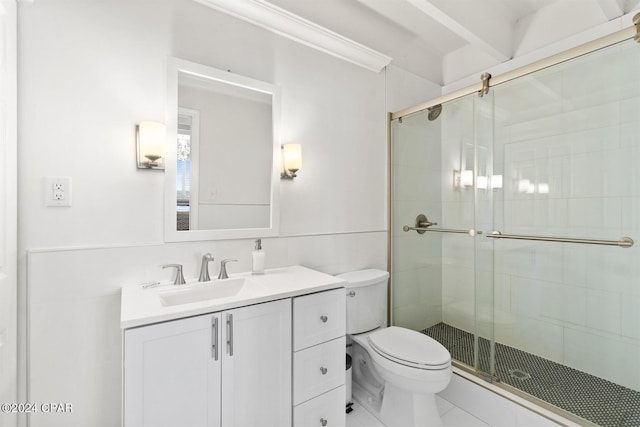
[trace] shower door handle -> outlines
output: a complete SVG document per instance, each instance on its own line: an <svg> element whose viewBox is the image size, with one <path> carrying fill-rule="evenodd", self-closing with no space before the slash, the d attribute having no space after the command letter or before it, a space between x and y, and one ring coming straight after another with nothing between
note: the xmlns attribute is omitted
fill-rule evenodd
<svg viewBox="0 0 640 427"><path fill-rule="evenodd" d="M431 228L411 227L406 225L402 228L404 232L412 231L416 231L420 234L427 232L451 233L458 234L467 234L472 237L476 235L482 234L482 231L477 231L473 229L467 229L469 230L461 229L453 229Z"/></svg>
<svg viewBox="0 0 640 427"><path fill-rule="evenodd" d="M465 230L461 229L429 228L439 223L435 222L432 222L427 219L426 215L420 213L415 220L415 226L411 227L412 226L405 225L401 228L404 232L415 231L419 234L423 234L426 232L455 233L458 234L467 234L474 238L475 234L479 235L483 232L472 229Z"/></svg>

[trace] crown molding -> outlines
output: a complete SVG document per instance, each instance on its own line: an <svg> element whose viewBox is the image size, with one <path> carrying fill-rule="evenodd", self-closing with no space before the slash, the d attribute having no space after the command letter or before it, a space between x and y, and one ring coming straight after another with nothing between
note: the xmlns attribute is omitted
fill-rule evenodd
<svg viewBox="0 0 640 427"><path fill-rule="evenodd" d="M301 17L269 3L263 0L193 0L199 3L266 29L270 31L300 43L376 72L380 71L391 62L392 58L327 29Z"/></svg>

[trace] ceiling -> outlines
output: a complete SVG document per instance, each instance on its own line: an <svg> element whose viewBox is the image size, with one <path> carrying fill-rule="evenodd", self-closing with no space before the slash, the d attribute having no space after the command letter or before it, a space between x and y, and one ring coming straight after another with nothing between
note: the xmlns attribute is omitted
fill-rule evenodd
<svg viewBox="0 0 640 427"><path fill-rule="evenodd" d="M594 27L626 14L639 7L640 0L266 0L268 2L392 58L392 64L438 84L443 85Z"/></svg>

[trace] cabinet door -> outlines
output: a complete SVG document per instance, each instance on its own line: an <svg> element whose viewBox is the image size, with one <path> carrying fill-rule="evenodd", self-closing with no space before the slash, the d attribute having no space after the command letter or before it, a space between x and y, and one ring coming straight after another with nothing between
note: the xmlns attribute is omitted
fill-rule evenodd
<svg viewBox="0 0 640 427"><path fill-rule="evenodd" d="M220 329L220 314L195 317L127 330L124 337L124 427L176 427L216 427L220 426L221 356L220 351L216 354L215 344L216 318Z"/></svg>
<svg viewBox="0 0 640 427"><path fill-rule="evenodd" d="M250 427L254 426L269 427L282 427L291 426L291 299L286 299L232 310L222 313L224 339L223 343L222 392L223 405L222 410L222 424L226 427Z"/></svg>

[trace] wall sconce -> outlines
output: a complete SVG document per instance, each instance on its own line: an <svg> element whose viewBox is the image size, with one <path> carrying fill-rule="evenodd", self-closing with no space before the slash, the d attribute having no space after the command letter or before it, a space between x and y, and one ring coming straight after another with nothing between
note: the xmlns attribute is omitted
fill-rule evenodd
<svg viewBox="0 0 640 427"><path fill-rule="evenodd" d="M466 170L458 171L454 170L454 189L462 189L473 186L473 170Z"/></svg>
<svg viewBox="0 0 640 427"><path fill-rule="evenodd" d="M136 127L137 163L137 167L141 169L157 169L164 170L164 160L166 141L166 129L164 124L149 121L145 121L139 123Z"/></svg>
<svg viewBox="0 0 640 427"><path fill-rule="evenodd" d="M492 175L490 178L490 185L492 189L499 189L503 188L503 176L501 175Z"/></svg>
<svg viewBox="0 0 640 427"><path fill-rule="evenodd" d="M301 144L285 144L281 146L282 150L282 166L281 179L292 179L296 177L296 172L300 170L302 165L301 150Z"/></svg>
<svg viewBox="0 0 640 427"><path fill-rule="evenodd" d="M460 171L454 170L453 179L453 183L454 189L463 190L474 185L474 178L472 170L464 170ZM502 175L496 175L486 176L478 175L476 178L476 187L481 190L496 189L501 189L503 186L503 179Z"/></svg>
<svg viewBox="0 0 640 427"><path fill-rule="evenodd" d="M538 189L538 193L541 194L548 194L549 192L549 185L546 183L539 183L537 187Z"/></svg>
<svg viewBox="0 0 640 427"><path fill-rule="evenodd" d="M477 178L477 185L476 185L478 189L486 190L488 187L488 178L489 177L485 176L478 175Z"/></svg>
<svg viewBox="0 0 640 427"><path fill-rule="evenodd" d="M493 190L502 188L502 175L492 175L490 176L477 176L477 189L487 190L489 189Z"/></svg>

